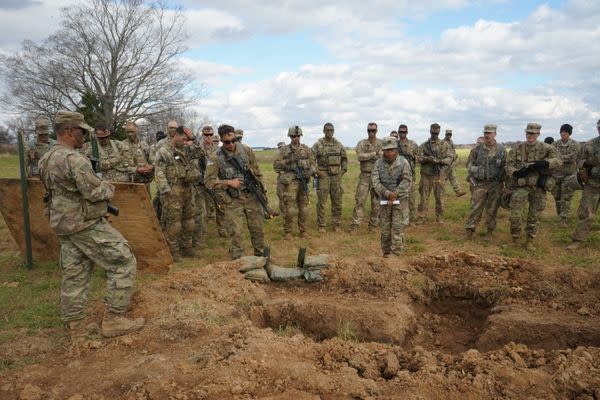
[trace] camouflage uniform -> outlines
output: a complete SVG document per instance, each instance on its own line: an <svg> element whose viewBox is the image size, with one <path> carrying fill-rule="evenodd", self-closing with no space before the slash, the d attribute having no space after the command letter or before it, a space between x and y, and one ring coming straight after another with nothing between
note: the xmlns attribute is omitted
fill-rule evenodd
<svg viewBox="0 0 600 400"><path fill-rule="evenodd" d="M415 190L416 176L416 163L420 161L420 149L416 142L408 139L404 140L398 140L397 144L398 146L398 153L408 161L411 168L412 178L412 183L410 187L409 199L410 221L414 221L417 219L416 208L416 194Z"/></svg>
<svg viewBox="0 0 600 400"><path fill-rule="evenodd" d="M211 157L207 166L205 182L207 188L214 190L219 203L224 208L225 222L231 242L229 253L232 259L238 259L243 255L244 249L242 229L245 220L247 224L254 253L260 257L264 247L264 216L257 198L247 190L243 184L239 189L231 188L221 181L239 178L243 180L243 176L228 159L228 157L235 156L242 160L242 165L246 166L259 181L262 176L254 154L251 148L240 143L236 143L236 147L233 155L221 146Z"/></svg>
<svg viewBox="0 0 600 400"><path fill-rule="evenodd" d="M194 185L200 178L199 170L192 160L187 147L178 147L170 141L166 144L159 147L155 157L155 180L162 207L161 222L165 230L166 239L174 259L179 259L182 253L189 256L192 249L192 240L195 227L195 212L193 191Z"/></svg>
<svg viewBox="0 0 600 400"><path fill-rule="evenodd" d="M445 180L448 180L457 196L462 196L466 193L461 190L455 175L455 164L458 159L458 155L455 149L453 142L448 135L449 131L451 134L451 130L446 130L445 142L448 143L449 148L449 152L452 158L451 164L447 167L446 172L446 176Z"/></svg>
<svg viewBox="0 0 600 400"><path fill-rule="evenodd" d="M308 215L308 209L310 182L310 177L314 175L316 169L316 165L313 154L308 146L301 144L297 147L290 144L279 149L278 154L273 163L274 170L278 174L277 185L282 187L282 195L284 203L283 207L284 211L284 233L289 235L292 231L293 218L297 216L297 225L302 236L306 230L306 222ZM307 191L303 190L300 181L296 175L296 167L306 181Z"/></svg>
<svg viewBox="0 0 600 400"><path fill-rule="evenodd" d="M317 164L317 175L318 179L317 200L316 211L317 209L317 224L320 229L325 229L325 204L329 196L331 198L332 220L332 225L335 231L339 228L341 216L343 191L341 177L347 170L347 158L345 149L342 143L333 137L329 142L324 138L320 138L312 147L312 151L315 157Z"/></svg>
<svg viewBox="0 0 600 400"><path fill-rule="evenodd" d="M204 218L203 229L207 232L207 226L210 220L215 220L219 236L223 237L227 237L227 231L225 227L225 222L224 208L218 204L216 202L210 194L205 184L206 176L206 165L201 165L200 171L202 184L200 185L201 205ZM202 148L204 152L206 163L215 154L218 148L217 144L213 143L209 148L205 144Z"/></svg>
<svg viewBox="0 0 600 400"><path fill-rule="evenodd" d="M356 190L355 199L355 206L353 210L352 223L352 228L358 228L362 221L365 211L365 204L367 197L370 197L371 203L371 207L369 223L369 227L377 227L379 224L379 200L377 194L372 190L371 179L371 174L373 170L375 162L381 157L382 152L380 139L375 138L373 143L368 139L364 139L359 142L356 147L357 158L360 164L360 173Z"/></svg>
<svg viewBox="0 0 600 400"><path fill-rule="evenodd" d="M435 140L430 139L422 144L419 149L422 156L421 160L420 181L419 189L420 195L420 201L418 210L422 217L427 213L429 197L433 189L436 207L435 209L437 221L441 221L443 217L443 209L442 196L445 178L446 170L452 162L453 158L448 144L443 140L439 139ZM434 163L433 159L440 161L440 163Z"/></svg>
<svg viewBox="0 0 600 400"><path fill-rule="evenodd" d="M147 144L140 141L134 142L127 139L121 142L122 145L125 150L125 154L129 157L129 164L133 167L132 170L149 165L150 148ZM132 175L133 182L146 183L152 182L153 174L146 175L142 175L134 171Z"/></svg>
<svg viewBox="0 0 600 400"><path fill-rule="evenodd" d="M50 196L50 200L47 204L50 220L50 224L60 241L60 264L62 272L61 297L62 319L67 322L84 319L93 266L98 265L106 271L107 281L107 293L105 299L107 310L113 313L120 314L127 310L134 290L134 282L136 271L136 260L123 236L106 221L107 202L114 194L114 187L94 174L88 159L75 149L60 144L55 146L40 159L40 176ZM55 118L58 124L62 117L60 111ZM79 125L86 129L91 129L83 122ZM82 122L83 117L78 114Z"/></svg>
<svg viewBox="0 0 600 400"><path fill-rule="evenodd" d="M191 167L197 170L198 179L192 184L192 195L194 199L194 205L195 225L192 240L192 246L196 249L199 247L203 240L203 238L206 228L205 226L206 222L203 191L204 187L203 180L203 174L202 167L207 164L206 156L203 149L198 143L194 142L192 146L186 147L191 161Z"/></svg>
<svg viewBox="0 0 600 400"><path fill-rule="evenodd" d="M410 187L412 184L412 172L408 161L402 156L397 155L391 163L384 158L378 159L375 163L371 178L372 186L381 199L388 199L391 192L395 192L401 204L383 205L380 208L381 245L384 256L391 253L397 255L402 251L404 243L404 229L409 223L409 201ZM392 148L396 148L396 143L390 140L388 144ZM384 140L384 149L386 143L388 143Z"/></svg>
<svg viewBox="0 0 600 400"><path fill-rule="evenodd" d="M100 166L100 171L104 180L115 182L131 182L137 166L132 164L132 159L129 154L129 149L121 141L109 139L109 143L103 146L98 140L98 147ZM88 158L92 158L92 147L90 142L84 144L82 151Z"/></svg>
<svg viewBox="0 0 600 400"><path fill-rule="evenodd" d="M557 214L564 222L569 218L571 211L571 204L574 192L567 184L567 178L577 172L577 163L581 147L579 143L569 138L566 143L560 140L553 142L563 162L562 166L555 169L552 174L554 181L554 186L552 193L555 200Z"/></svg>
<svg viewBox="0 0 600 400"><path fill-rule="evenodd" d="M587 169L589 178L588 182L583 186L583 190L577 214L578 220L575 230L572 235L572 239L577 242L581 242L586 240L599 208L600 202L600 137L596 137L585 144L581 150L580 165ZM600 129L600 120L598 125Z"/></svg>
<svg viewBox="0 0 600 400"><path fill-rule="evenodd" d="M38 163L41 158L50 148L56 144L56 141L52 139L49 139L48 143L42 143L37 141L39 140L35 139L27 142L25 146L25 155L27 176L30 177L39 176L39 172Z"/></svg>
<svg viewBox="0 0 600 400"><path fill-rule="evenodd" d="M510 203L510 215L511 233L514 242L521 236L521 229L524 207L529 205L525 230L528 242L536 237L539 224L539 219L547 189L538 185L539 172L535 172L523 177L515 178L512 173L537 161L548 161L548 169L552 170L563 164L555 147L536 140L535 143L520 142L508 153L507 168L507 174L511 179L510 187L512 191ZM539 124L530 123L527 127L528 131L539 134L541 128Z"/></svg>
<svg viewBox="0 0 600 400"><path fill-rule="evenodd" d="M489 236L495 230L497 214L504 185L505 172L507 153L505 149L501 144L495 142L489 146L483 143L476 145L470 152L467 162L467 166L468 178L471 183L471 190L472 194L471 203L471 210L465 224L465 229L471 233L475 231L485 209L487 231ZM496 132L496 125L486 125L485 129Z"/></svg>

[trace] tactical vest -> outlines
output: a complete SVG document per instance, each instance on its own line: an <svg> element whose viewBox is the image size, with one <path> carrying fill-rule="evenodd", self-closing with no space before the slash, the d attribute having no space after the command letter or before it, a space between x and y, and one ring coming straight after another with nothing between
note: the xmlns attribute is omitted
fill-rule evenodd
<svg viewBox="0 0 600 400"><path fill-rule="evenodd" d="M497 151L494 157L488 159L488 152L485 151L485 144L479 144L477 148L477 158L474 164L478 167L477 172L473 173L473 177L478 180L487 182L500 180L504 174L503 166L506 158L506 154L504 146L500 144L496 144L497 148Z"/></svg>
<svg viewBox="0 0 600 400"><path fill-rule="evenodd" d="M329 174L335 175L340 173L341 171L342 153L343 147L338 141L333 141L330 143L323 141L319 142L322 147L322 152L318 153L317 162L318 166L320 170L327 170Z"/></svg>
<svg viewBox="0 0 600 400"><path fill-rule="evenodd" d="M544 160L546 155L545 144L542 142L536 142L533 146L529 146L526 142L523 142L513 150L515 153L515 167L517 170L536 161ZM520 187L527 186L536 186L540 175L538 172L534 172L525 177L519 178L516 179L516 185Z"/></svg>
<svg viewBox="0 0 600 400"><path fill-rule="evenodd" d="M590 178L596 181L600 181L600 137L599 137L592 140L591 147L592 153L587 161L592 164L592 168L590 170Z"/></svg>
<svg viewBox="0 0 600 400"><path fill-rule="evenodd" d="M218 161L219 175L218 173L219 179L224 180L239 179L243 181L243 174L229 160L230 157L236 157L240 162L242 168L247 169L250 164L249 159L244 149L243 145L236 145L236 147L238 154L234 155L226 155L222 147L217 148L216 156ZM243 183L238 190L245 190L245 185Z"/></svg>
<svg viewBox="0 0 600 400"><path fill-rule="evenodd" d="M399 157L399 165L391 170L385 167L386 162L387 161L383 160L379 163L378 170L380 182L386 189L393 192L395 190L402 180L402 175L404 167L406 160L404 157ZM392 172L390 175L390 171Z"/></svg>
<svg viewBox="0 0 600 400"><path fill-rule="evenodd" d="M311 150L307 148L305 149L300 145L297 150L293 150L292 146L290 145L286 146L287 151L286 158L286 162L289 168L293 170L298 166L303 172L310 169L310 163L308 153ZM295 154L297 161L290 161Z"/></svg>
<svg viewBox="0 0 600 400"><path fill-rule="evenodd" d="M164 173L169 185L182 184L189 184L197 182L200 178L199 169L193 166L191 160L187 154L183 154L184 152L173 151L174 149L166 148L171 146L166 145L165 147L161 148L157 154L157 157L161 157L164 161L166 165ZM174 152L166 156L161 154L172 151Z"/></svg>
<svg viewBox="0 0 600 400"><path fill-rule="evenodd" d="M128 168L129 164L128 160L126 159L126 155L121 153L113 139L109 141L110 149L110 155L104 147L105 146L98 145L98 149L99 157L101 160L109 158L109 156L117 156L122 162L122 163L116 166L111 165L111 169L121 172L127 173L129 172Z"/></svg>

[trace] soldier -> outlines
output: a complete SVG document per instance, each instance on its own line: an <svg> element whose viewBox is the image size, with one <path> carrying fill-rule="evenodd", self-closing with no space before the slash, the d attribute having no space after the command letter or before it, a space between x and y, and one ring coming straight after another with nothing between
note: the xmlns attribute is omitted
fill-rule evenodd
<svg viewBox="0 0 600 400"><path fill-rule="evenodd" d="M199 168L194 163L188 150L192 143L192 133L183 126L178 126L175 131L174 135L169 138L167 143L159 147L155 156L155 180L162 207L161 223L165 230L165 236L174 260L179 261L182 256L194 257L198 254L193 247L193 235L195 227L195 214L193 190L193 186L200 178Z"/></svg>
<svg viewBox="0 0 600 400"><path fill-rule="evenodd" d="M391 131L389 136L394 138L395 140L399 140L399 135L397 131Z"/></svg>
<svg viewBox="0 0 600 400"><path fill-rule="evenodd" d="M278 207L281 215L286 215L285 208L285 201L283 196L284 196L285 185L284 184L279 182L278 178L276 192L278 199ZM277 145L277 149L281 151L281 148L285 146L285 142L278 142Z"/></svg>
<svg viewBox="0 0 600 400"><path fill-rule="evenodd" d="M125 334L141 329L145 322L143 318L132 320L122 315L128 309L133 292L136 272L136 260L123 236L106 221L107 202L114 195L114 186L96 176L88 159L78 151L84 144L84 131L91 130L79 112L59 111L54 118L58 143L40 159L40 175L50 199L47 203L50 225L60 240L60 256L59 261L62 273L61 296L61 309L62 319L67 325L73 344L81 344L90 332L91 326L86 326L84 319L93 267L97 265L105 270L107 279L106 309L101 326L102 336L111 337Z"/></svg>
<svg viewBox="0 0 600 400"><path fill-rule="evenodd" d="M130 158L130 162L136 169L133 178L134 182L148 183L153 180L154 170L154 166L150 165L148 160L149 156L149 146L140 140L139 133L139 128L135 122L128 122L125 126L127 137L122 143L127 150L127 153Z"/></svg>
<svg viewBox="0 0 600 400"><path fill-rule="evenodd" d="M328 122L323 126L324 138L319 139L312 147L317 164L317 169L316 176L318 180L317 197L318 198L316 207L317 213L317 222L320 233L325 232L325 204L329 196L331 198L332 220L333 231L338 233L341 216L343 191L341 179L347 170L347 158L345 149L342 143L334 138L334 125Z"/></svg>
<svg viewBox="0 0 600 400"><path fill-rule="evenodd" d="M471 210L465 224L467 240L471 240L484 211L486 212L486 223L487 231L485 239L490 241L496 226L497 211L500 205L500 199L503 191L507 153L504 146L496 142L496 136L497 126L493 124L484 125L484 143L476 145L470 152L467 162L468 179L471 185Z"/></svg>
<svg viewBox="0 0 600 400"><path fill-rule="evenodd" d="M409 224L409 196L412 183L412 172L408 161L403 157L398 155L397 144L394 138L388 137L382 140L383 157L376 161L371 178L373 188L382 201L387 200L387 204L381 206L380 212L381 232L381 245L384 258L391 254L400 255L404 245L404 228Z"/></svg>
<svg viewBox="0 0 600 400"><path fill-rule="evenodd" d="M560 226L565 227L569 226L567 222L571 212L571 203L573 196L573 191L568 184L567 178L577 172L577 163L581 147L579 143L571 139L572 131L572 126L568 124L563 124L560 129L560 140L553 142L564 164L553 171L552 176L554 179L554 186L552 192L555 201L557 214L560 218Z"/></svg>
<svg viewBox="0 0 600 400"><path fill-rule="evenodd" d="M512 191L510 202L510 215L511 233L514 244L518 244L521 233L521 228L524 207L529 205L526 226L526 238L525 249L534 251L533 241L537 234L542 203L546 195L545 180L549 170L553 170L562 165L562 161L555 147L537 140L540 134L541 125L534 123L528 123L526 129L526 141L518 143L508 156L507 167L507 174L511 179L510 187Z"/></svg>
<svg viewBox="0 0 600 400"><path fill-rule="evenodd" d="M177 122L173 120L168 122L167 129L167 136L164 136L164 132L162 138L159 140L157 135L157 140L149 149L149 161L154 165L154 160L156 153L160 147L168 142L169 138L173 137L178 126L179 126Z"/></svg>
<svg viewBox="0 0 600 400"><path fill-rule="evenodd" d="M452 130L448 129L445 132L445 140L448 144L450 149L450 153L452 156L452 163L447 167L446 172L446 180L449 180L454 191L457 197L462 197L467 193L461 190L455 175L454 169L454 165L458 159L458 155L456 152L452 139Z"/></svg>
<svg viewBox="0 0 600 400"><path fill-rule="evenodd" d="M155 146L158 142L166 137L165 133L162 131L156 131L156 142L149 147L148 161L153 162L155 151ZM160 199L158 193L156 193L152 200L152 205L156 215L159 222L161 221L161 216L162 208L160 203Z"/></svg>
<svg viewBox="0 0 600 400"><path fill-rule="evenodd" d="M350 229L356 232L361 223L365 212L365 204L367 197L370 197L371 205L369 224L369 231L379 226L379 200L376 193L372 190L371 181L371 175L376 160L380 158L382 154L381 145L381 140L376 137L378 127L376 123L370 122L367 127L368 138L359 141L356 147L356 152L357 158L360 164L360 173L356 190L355 199L355 206L353 211L352 222Z"/></svg>
<svg viewBox="0 0 600 400"><path fill-rule="evenodd" d="M95 124L94 129L98 144L99 162L99 168L103 179L113 182L131 182L132 178L138 168L133 165L126 146L121 141L109 139L111 133L104 122L100 121ZM93 158L92 149L92 144L89 142L83 145L82 151L89 159Z"/></svg>
<svg viewBox="0 0 600 400"><path fill-rule="evenodd" d="M412 179L412 183L409 190L409 203L410 219L409 224L417 220L416 209L415 189L416 177L416 163L420 161L420 148L415 142L407 138L408 130L407 125L401 124L398 129L398 153L406 159L411 167Z"/></svg>
<svg viewBox="0 0 600 400"><path fill-rule="evenodd" d="M439 139L440 128L439 124L435 123L430 126L430 139L422 144L419 149L419 153L423 155L420 159L421 165L420 185L419 189L420 195L420 201L418 209L420 216L420 222L424 222L427 211L429 197L433 189L436 207L436 223L443 223L443 211L442 195L446 173L446 169L450 166L453 161L453 156L447 142Z"/></svg>
<svg viewBox="0 0 600 400"><path fill-rule="evenodd" d="M48 119L44 117L40 117L35 120L35 130L36 138L27 142L25 148L25 154L27 177L39 176L38 163L40 159L56 142L55 140L49 138L49 125L50 123Z"/></svg>
<svg viewBox="0 0 600 400"><path fill-rule="evenodd" d="M572 235L573 243L566 248L569 250L579 249L587 238L600 204L600 136L599 136L589 141L583 145L580 157L579 164L581 168L578 174L580 180L583 185L583 190L577 214L578 218L576 228ZM600 135L600 119L597 123L597 130Z"/></svg>
<svg viewBox="0 0 600 400"><path fill-rule="evenodd" d="M221 125L218 130L219 136L223 145L211 157L208 163L206 177L206 184L207 188L214 190L220 204L224 207L226 224L231 242L229 253L232 259L238 259L243 255L244 249L242 231L243 223L247 223L251 241L256 256L261 256L264 248L264 234L263 229L264 215L257 197L249 192L244 181L243 173L237 168L237 164L231 160L235 156L246 172L250 172L262 184L261 180L262 176L252 149L245 145L236 143L235 130L231 125Z"/></svg>
<svg viewBox="0 0 600 400"><path fill-rule="evenodd" d="M238 143L242 143L244 132L242 129L236 129L235 132L235 136L236 140Z"/></svg>
<svg viewBox="0 0 600 400"><path fill-rule="evenodd" d="M285 239L291 239L292 226L294 217L297 216L297 221L300 237L305 237L306 233L306 222L308 214L309 190L310 177L314 175L316 168L314 157L308 146L300 143L300 138L302 135L302 129L297 126L293 126L288 129L288 135L291 139L291 143L280 148L277 156L273 163L274 171L279 174L277 180L278 190L281 185L282 196L284 203L283 209L284 213L284 231Z"/></svg>

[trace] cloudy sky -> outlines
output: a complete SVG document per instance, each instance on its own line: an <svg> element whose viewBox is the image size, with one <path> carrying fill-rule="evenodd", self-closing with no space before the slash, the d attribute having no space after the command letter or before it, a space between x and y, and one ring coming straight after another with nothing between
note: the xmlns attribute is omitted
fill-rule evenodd
<svg viewBox="0 0 600 400"><path fill-rule="evenodd" d="M285 138L288 125L300 125L305 133L304 141L310 144L322 135L322 124L328 120L335 125L337 138L350 147L366 135L368 121L378 122L381 137L405 122L409 127L409 136L420 143L425 139L432 121L453 130L456 143L469 143L477 139L485 123L497 123L499 140L520 140L527 122L541 122L543 136L557 136L561 123L572 123L575 139L582 140L596 136L595 125L600 116L600 1L591 0L539 1L498 0L282 0L181 0L189 35L188 51L181 59L182 68L188 68L206 89L196 107L199 113L218 123L225 122L244 129L250 145L274 145ZM60 7L68 5L71 0L0 0L0 53L9 53L18 50L23 39L41 40L55 30L60 18Z"/></svg>

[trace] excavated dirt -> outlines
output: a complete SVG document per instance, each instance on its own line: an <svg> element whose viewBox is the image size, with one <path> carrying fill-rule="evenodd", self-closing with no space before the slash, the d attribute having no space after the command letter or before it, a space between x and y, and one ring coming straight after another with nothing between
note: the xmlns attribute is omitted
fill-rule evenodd
<svg viewBox="0 0 600 400"><path fill-rule="evenodd" d="M141 332L112 340L97 338L82 349L69 349L63 330L51 330L37 336L16 339L0 348L6 360L31 360L0 375L0 399L62 399L79 400L122 399L434 399L600 399L600 274L578 269L547 269L528 261L458 253L409 259L335 259L322 283L295 282L259 284L242 279L236 263L220 263L173 273L141 287L135 298L135 314L145 316L149 322ZM91 319L100 321L102 305L96 305Z"/></svg>

